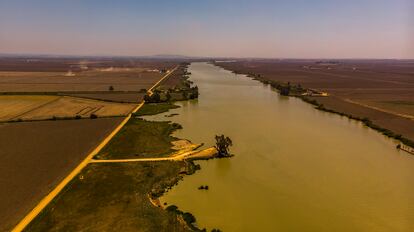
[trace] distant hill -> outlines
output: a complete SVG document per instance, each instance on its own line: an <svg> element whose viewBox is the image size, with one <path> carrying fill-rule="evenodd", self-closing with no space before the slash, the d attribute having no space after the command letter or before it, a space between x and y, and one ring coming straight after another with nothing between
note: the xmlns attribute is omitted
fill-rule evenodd
<svg viewBox="0 0 414 232"><path fill-rule="evenodd" d="M183 55L169 54L156 54L158 55L148 56L152 58L169 59L188 59L199 58L197 57L192 57Z"/></svg>

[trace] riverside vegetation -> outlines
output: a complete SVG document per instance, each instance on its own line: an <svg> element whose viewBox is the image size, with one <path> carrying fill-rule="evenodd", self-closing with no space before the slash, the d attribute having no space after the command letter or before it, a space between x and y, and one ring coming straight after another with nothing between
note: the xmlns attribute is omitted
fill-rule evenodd
<svg viewBox="0 0 414 232"><path fill-rule="evenodd" d="M157 199L186 175L193 173L201 167L190 161L161 161L159 162L145 162L90 164L75 178L64 189L28 226L26 231L73 230L83 230L87 228L96 228L100 230L110 230L135 231L139 228L145 228L145 231L207 231L204 229L200 229L195 225L196 219L191 213L181 211L175 206L168 206L165 211L160 205L154 206L149 199ZM138 117L140 116L157 114L178 107L170 103L162 103L156 104L152 103L143 105L142 111L138 111L113 139L103 149L94 159L120 159L134 157L157 157L166 155L172 152L170 142L178 139L171 135L174 131L181 128L179 124L168 122L149 121ZM223 145L227 152L229 144L227 139ZM221 231L217 229L213 231Z"/></svg>
<svg viewBox="0 0 414 232"><path fill-rule="evenodd" d="M170 102L177 101L189 100L198 98L199 91L197 86L193 86L193 82L189 80L189 75L192 74L187 71L188 62L180 65L177 72L178 74L168 79L174 80L170 83L163 85L162 84L154 90L152 95L146 94L144 97L145 102L150 103Z"/></svg>
<svg viewBox="0 0 414 232"><path fill-rule="evenodd" d="M148 198L149 195L154 196L161 194L167 188L177 183L183 176L179 174L183 168L190 173L197 169L191 162L157 162L109 163L101 164L90 164L75 178L65 188L52 203L47 206L38 217L30 223L26 230L31 231L64 230L82 230L90 226L104 230L136 231L137 228L148 228L148 231L165 231L167 227L177 231L189 231L189 229L181 223L181 219L175 214L152 205ZM128 157L128 154L143 154L154 157L167 153L171 150L171 141L176 140L170 134L180 127L176 124L168 122L154 122L134 117L128 122L95 159L106 158L115 158L119 159ZM151 112L159 112L158 105L145 106ZM160 105L159 108L165 109L165 105Z"/></svg>
<svg viewBox="0 0 414 232"><path fill-rule="evenodd" d="M365 125L383 134L388 137L395 139L410 147L414 148L414 141L404 137L400 134L397 134L390 130L382 127L373 123L369 118L365 117L361 118L348 113L346 113L327 108L316 100L308 98L304 93L311 92L315 92L315 90L304 88L299 84L291 84L290 82L284 83L278 81L270 80L263 79L261 75L257 74L249 73L248 76L265 84L267 84L278 90L280 94L284 96L288 96L297 97L310 104L314 105L316 109L327 112L332 113L338 114L355 120L360 121Z"/></svg>

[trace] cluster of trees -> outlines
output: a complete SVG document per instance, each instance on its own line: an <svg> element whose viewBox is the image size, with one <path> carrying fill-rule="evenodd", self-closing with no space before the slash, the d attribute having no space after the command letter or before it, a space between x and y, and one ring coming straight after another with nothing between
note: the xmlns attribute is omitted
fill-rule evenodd
<svg viewBox="0 0 414 232"><path fill-rule="evenodd" d="M288 86L281 86L279 87L280 93L281 95L285 96L289 96L291 87L289 86L291 85L286 85Z"/></svg>
<svg viewBox="0 0 414 232"><path fill-rule="evenodd" d="M144 97L145 102L150 103L155 103L168 102L172 100L180 100L197 99L199 95L198 86L193 86L195 87L190 87L187 89L180 90L181 94L182 94L181 97L174 97L174 99L172 99L171 92L171 90L162 91L158 90L155 90L152 95L146 94Z"/></svg>
<svg viewBox="0 0 414 232"><path fill-rule="evenodd" d="M233 144L231 139L230 138L223 135L216 135L215 137L216 143L215 148L217 149L219 158L220 157L223 157L230 156L229 149Z"/></svg>
<svg viewBox="0 0 414 232"><path fill-rule="evenodd" d="M159 92L157 91L155 91L152 95L146 94L144 97L144 101L148 103L158 103L162 102L161 100L161 96Z"/></svg>
<svg viewBox="0 0 414 232"><path fill-rule="evenodd" d="M198 98L199 95L198 88L197 86L193 87L190 87L189 90L185 91L183 91L182 96L183 94L183 99L185 100L190 99L194 99Z"/></svg>
<svg viewBox="0 0 414 232"><path fill-rule="evenodd" d="M187 224L190 228L191 230L196 231L207 232L207 230L206 228L200 229L195 225L196 221L196 218L191 213L187 212L183 212L179 210L177 206L173 205L171 205L165 208L169 212L171 212L181 216L182 218ZM219 229L212 229L211 232L221 232L221 230Z"/></svg>
<svg viewBox="0 0 414 232"><path fill-rule="evenodd" d="M183 212L178 209L178 207L174 205L171 205L166 208L166 209L168 212L172 212L176 214L181 216L182 218L193 231L203 231L196 227L194 224L196 222L196 218L190 213L188 212ZM204 231L206 231L205 229Z"/></svg>
<svg viewBox="0 0 414 232"><path fill-rule="evenodd" d="M279 90L281 95L286 96L288 96L292 94L294 95L297 94L301 94L305 92L306 91L300 84L294 85L293 85L289 82L286 84L281 84L277 82L270 82L271 86Z"/></svg>

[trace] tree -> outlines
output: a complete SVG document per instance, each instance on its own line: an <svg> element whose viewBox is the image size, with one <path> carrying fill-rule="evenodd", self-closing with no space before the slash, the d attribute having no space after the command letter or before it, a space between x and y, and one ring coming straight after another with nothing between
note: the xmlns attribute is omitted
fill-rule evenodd
<svg viewBox="0 0 414 232"><path fill-rule="evenodd" d="M152 101L155 103L159 103L161 99L160 95L157 91L153 93L151 97Z"/></svg>
<svg viewBox="0 0 414 232"><path fill-rule="evenodd" d="M154 92L151 96L147 94L144 97L144 101L148 103L159 103L161 100L160 94L158 92Z"/></svg>
<svg viewBox="0 0 414 232"><path fill-rule="evenodd" d="M188 99L188 95L186 91L183 91L182 94L183 99L186 100Z"/></svg>
<svg viewBox="0 0 414 232"><path fill-rule="evenodd" d="M149 103L153 100L151 98L147 93L144 97L144 101L148 103Z"/></svg>
<svg viewBox="0 0 414 232"><path fill-rule="evenodd" d="M190 93L188 97L188 98L193 99L199 98L198 97L199 93L198 92L198 88L196 85L194 88L193 86L190 90Z"/></svg>
<svg viewBox="0 0 414 232"><path fill-rule="evenodd" d="M284 96L288 96L290 92L290 84L289 82L287 86L280 86L280 94Z"/></svg>
<svg viewBox="0 0 414 232"><path fill-rule="evenodd" d="M166 97L166 101L170 101L171 99L171 93L170 95L169 91L167 91L165 97Z"/></svg>
<svg viewBox="0 0 414 232"><path fill-rule="evenodd" d="M215 148L217 149L219 156L229 156L229 147L232 146L232 140L228 137L223 136L225 135L216 135L215 137L216 143Z"/></svg>

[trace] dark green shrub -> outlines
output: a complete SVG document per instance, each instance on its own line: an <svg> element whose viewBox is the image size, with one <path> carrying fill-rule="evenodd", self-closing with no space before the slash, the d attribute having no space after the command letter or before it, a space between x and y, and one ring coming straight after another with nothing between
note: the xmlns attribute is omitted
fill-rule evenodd
<svg viewBox="0 0 414 232"><path fill-rule="evenodd" d="M189 224L193 224L196 220L195 218L191 213L187 212L182 215L182 216L184 220L185 221Z"/></svg>
<svg viewBox="0 0 414 232"><path fill-rule="evenodd" d="M174 131L175 130L182 129L183 128L182 125L181 125L177 123L172 123L171 125Z"/></svg>
<svg viewBox="0 0 414 232"><path fill-rule="evenodd" d="M170 212L174 212L178 210L178 207L174 205L171 205L167 207L166 210Z"/></svg>

